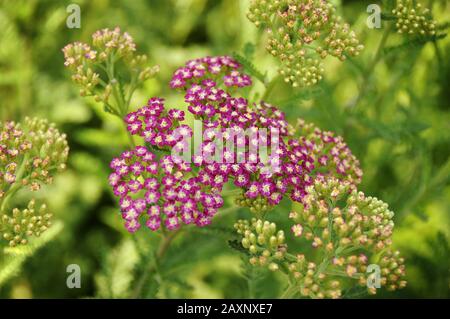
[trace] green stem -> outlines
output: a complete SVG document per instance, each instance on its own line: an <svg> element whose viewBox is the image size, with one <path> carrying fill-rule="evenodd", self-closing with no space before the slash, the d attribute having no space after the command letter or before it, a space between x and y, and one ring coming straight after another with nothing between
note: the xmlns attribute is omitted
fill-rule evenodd
<svg viewBox="0 0 450 319"><path fill-rule="evenodd" d="M0 212L3 212L5 208L7 203L12 196L13 195L19 190L22 185L21 184L22 177L24 173L26 164L27 163L29 158L29 153L25 154L25 155L17 172L15 181L6 192L5 195L4 199L2 200L0 208Z"/></svg>
<svg viewBox="0 0 450 319"><path fill-rule="evenodd" d="M295 284L290 284L287 289L280 295L279 299L289 299L293 297L298 291L299 287L295 286Z"/></svg>
<svg viewBox="0 0 450 319"><path fill-rule="evenodd" d="M134 79L132 80L132 84L130 87L130 92L128 97L126 101L122 93L122 90L118 91L117 87L121 85L115 77L114 72L114 58L112 55L109 60L105 69L109 80L109 82L112 86L112 90L118 111L116 115L120 118L124 125L125 129L127 135L129 140L130 146L134 148L135 146L134 140L132 136L128 130L126 125L123 121L123 117L125 116L128 111L129 105L135 85L134 84Z"/></svg>
<svg viewBox="0 0 450 319"><path fill-rule="evenodd" d="M281 77L280 75L277 75L270 81L266 87L264 94L261 99L263 101L267 101L269 98L278 81Z"/></svg>
<svg viewBox="0 0 450 319"><path fill-rule="evenodd" d="M128 93L127 97L125 101L127 108L128 109L130 105L133 94L137 87L137 82L138 74L139 74L137 71L136 75L132 76L132 78Z"/></svg>
<svg viewBox="0 0 450 319"><path fill-rule="evenodd" d="M374 57L364 74L362 84L357 97L354 102L349 105L349 106L354 112L362 99L366 94L369 87L371 77L372 77L374 69L381 60L384 47L391 32L393 25L389 23L383 34L377 49Z"/></svg>
<svg viewBox="0 0 450 319"><path fill-rule="evenodd" d="M162 239L155 254L154 260L155 264L147 271L142 274L134 291L131 298L138 298L142 291L144 285L149 275L153 273L158 273L159 268L159 264L166 254L169 247L174 239L180 232L180 230L172 232L167 235L164 234Z"/></svg>
<svg viewBox="0 0 450 319"><path fill-rule="evenodd" d="M109 80L109 82L112 86L112 92L119 112L118 112L122 117L126 115L128 107L129 106L125 104L125 100L122 93L118 91L118 86L121 86L120 85L119 81L115 78L114 61L114 56L112 55L111 54L110 58L107 63L106 70L107 75Z"/></svg>

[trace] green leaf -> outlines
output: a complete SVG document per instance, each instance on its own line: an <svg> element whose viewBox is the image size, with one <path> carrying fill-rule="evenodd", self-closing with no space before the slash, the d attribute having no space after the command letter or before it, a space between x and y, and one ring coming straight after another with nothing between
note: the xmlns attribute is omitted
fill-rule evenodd
<svg viewBox="0 0 450 319"><path fill-rule="evenodd" d="M133 272L138 261L139 257L134 244L132 240L125 240L109 254L106 258L103 271L101 274L97 275L95 279L100 297L119 298L127 297L132 281L133 283L134 274Z"/></svg>
<svg viewBox="0 0 450 319"><path fill-rule="evenodd" d="M4 262L0 266L0 287L6 282L13 277L19 274L22 268L23 263L30 257L39 249L55 238L62 230L63 226L62 222L56 222L56 223L40 236L41 237L31 239L29 243L26 245L14 247L6 247L3 251L5 255Z"/></svg>
<svg viewBox="0 0 450 319"><path fill-rule="evenodd" d="M404 140L411 137L416 136L422 132L430 127L428 124L421 122L417 121L409 120L392 125L386 124L366 118L361 118L360 121L363 125L372 130L372 132L376 137L380 137L384 139L396 142L400 140Z"/></svg>
<svg viewBox="0 0 450 319"><path fill-rule="evenodd" d="M255 45L253 43L249 42L247 42L244 46L243 50L245 58L249 59L250 61L253 58L255 50Z"/></svg>
<svg viewBox="0 0 450 319"><path fill-rule="evenodd" d="M448 35L444 33L443 34L439 34L432 36L424 36L416 37L412 39L395 46L386 47L383 51L383 55L389 55L394 53L398 53L399 51L416 49L421 47L427 43L437 41L446 37Z"/></svg>
<svg viewBox="0 0 450 319"><path fill-rule="evenodd" d="M281 101L275 102L274 104L278 105L281 107L285 107L295 103L296 104L302 101L309 100L310 100L323 94L324 93L324 89L320 84L311 88L307 88L301 89L298 93L294 94L289 98Z"/></svg>
<svg viewBox="0 0 450 319"><path fill-rule="evenodd" d="M218 236L223 238L228 239L231 237L235 237L237 235L236 234L233 229L224 227L216 226L208 226L210 227L200 228L195 228L193 231L200 233L204 233L213 236Z"/></svg>
<svg viewBox="0 0 450 319"><path fill-rule="evenodd" d="M245 71L256 78L260 81L265 85L266 83L266 76L262 74L263 73L258 70L257 70L254 64L249 60L245 57L237 53L233 53L233 57L243 66Z"/></svg>

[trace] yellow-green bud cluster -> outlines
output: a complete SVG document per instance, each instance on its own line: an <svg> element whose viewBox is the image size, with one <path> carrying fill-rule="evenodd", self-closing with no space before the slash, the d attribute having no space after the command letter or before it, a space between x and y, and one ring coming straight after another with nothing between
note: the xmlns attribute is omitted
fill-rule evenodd
<svg viewBox="0 0 450 319"><path fill-rule="evenodd" d="M31 200L28 204L27 208L20 210L16 208L13 209L11 216L5 214L0 217L0 235L3 239L8 241L10 246L14 247L18 245L24 245L28 243L29 239L33 236L38 237L50 227L51 225L52 214L48 213L45 203L36 208L35 200Z"/></svg>
<svg viewBox="0 0 450 319"><path fill-rule="evenodd" d="M248 207L250 211L258 216L262 215L267 212L271 210L273 207L264 196L258 196L255 198L247 198L244 194L240 194L236 196L235 200L235 204L241 207Z"/></svg>
<svg viewBox="0 0 450 319"><path fill-rule="evenodd" d="M295 295L314 298L340 298L343 294L342 290L356 284L367 288L368 293L375 294L381 286L393 291L406 286L404 261L399 252L392 250L393 212L389 210L387 204L373 197L367 197L348 183L343 183L335 178L318 178L306 190L307 194L301 204L289 216L294 222L291 230L295 238L303 238L311 243L312 249L308 249L308 258L303 254L291 254L285 241L285 235L275 224L268 221L254 219L250 221L240 220L234 226L241 239L242 247L249 251L251 264L267 267L272 270L279 270L289 275Z"/></svg>
<svg viewBox="0 0 450 319"><path fill-rule="evenodd" d="M59 132L54 123L49 123L46 119L30 118L26 118L24 123L27 130L27 137L31 143L30 155L29 160L25 164L25 169L28 173L21 182L26 185L29 183L33 191L39 189L39 182L47 183L51 183L53 179L53 173L57 171L63 171L66 167L69 151L66 134Z"/></svg>
<svg viewBox="0 0 450 319"><path fill-rule="evenodd" d="M398 33L410 35L431 36L436 35L436 23L432 18L430 10L426 8L423 8L421 4L416 1L408 0L397 0L396 8L391 11L396 17L396 28Z"/></svg>
<svg viewBox="0 0 450 319"><path fill-rule="evenodd" d="M274 223L253 218L250 222L247 220L239 220L234 226L238 234L242 237L241 242L243 248L247 249L250 255L250 262L252 265L256 265L268 267L272 271L278 270L279 266L279 262L285 258L286 248L284 231L278 230Z"/></svg>
<svg viewBox="0 0 450 319"><path fill-rule="evenodd" d="M112 30L107 28L96 31L92 36L92 41L93 45L98 51L98 58L101 60L106 60L110 54L114 54L114 56L119 57L131 58L133 54L136 50L136 46L131 36L126 32L121 32L120 28L118 26Z"/></svg>
<svg viewBox="0 0 450 319"><path fill-rule="evenodd" d="M288 263L288 269L289 273L293 278L297 284L297 288L300 295L304 297L317 298L331 298L335 299L341 297L341 282L328 275L323 271L319 270L317 264L306 260L305 255L301 254L297 254L294 261Z"/></svg>
<svg viewBox="0 0 450 319"><path fill-rule="evenodd" d="M307 187L307 193L297 212L293 212L290 217L297 223L311 230L313 247L325 246L327 250L331 251L337 247L343 248L354 247L359 247L376 251L380 251L391 244L391 237L394 225L392 220L394 213L388 209L387 204L373 197L367 197L361 192L354 190L349 193L350 186L343 184L335 178L324 180L316 180L313 185ZM328 243L331 247L326 247ZM306 232L305 236L309 239Z"/></svg>
<svg viewBox="0 0 450 319"><path fill-rule="evenodd" d="M267 30L269 37L266 48L270 54L279 59L281 66L279 70L285 81L290 83L295 87L302 87L314 85L320 81L324 72L320 61L330 55L344 61L347 55L356 57L364 47L360 44L355 34L346 23L342 23L341 18L336 14L334 6L325 0L252 0L247 17L258 27L262 27Z"/></svg>
<svg viewBox="0 0 450 319"><path fill-rule="evenodd" d="M405 278L405 271L404 258L400 257L400 252L398 251L387 250L387 251L383 253L380 259L379 263L381 275L380 282L381 280L381 285L386 286L388 290L392 291L403 288L407 285ZM373 288L368 292L374 293Z"/></svg>
<svg viewBox="0 0 450 319"><path fill-rule="evenodd" d="M0 123L0 168L0 199L5 195L7 191L14 187L27 186L34 191L39 189L42 183L48 184L52 182L54 172L65 169L69 150L65 134L61 134L55 127L46 120L33 118L26 118L23 124L17 124L13 122Z"/></svg>
<svg viewBox="0 0 450 319"><path fill-rule="evenodd" d="M125 32L123 33L118 27L112 30L108 29L103 29L95 32L92 37L92 45L79 42L72 43L65 46L63 50L65 61L64 65L68 67L73 73L72 80L81 87L80 92L80 96L93 96L97 102L104 102L106 110L120 116L125 115L127 110L125 110L123 105L129 102L129 97L136 88L139 83L155 76L159 71L159 67L155 66L147 67L147 55L136 55L136 46L131 36ZM126 69L129 73L126 78L132 79L127 91L124 95L123 87L119 85L117 76L114 71L119 63L123 63ZM111 105L110 98L112 94L121 101L116 101L116 105Z"/></svg>
<svg viewBox="0 0 450 319"><path fill-rule="evenodd" d="M292 229L294 236L298 237L302 236L311 243L312 247L322 252L322 256L332 257L331 261L324 272L328 274L335 274L341 277L356 280L363 286L367 285L368 278L371 273L366 273L369 260L380 267L380 285L392 291L406 286L404 260L399 257L399 253L391 250L394 213L388 209L388 205L374 197L366 197L363 193L352 190L348 184L343 184L336 179L332 178L325 180L316 180L314 184L307 188L307 195L298 210L290 213L290 217L295 223ZM369 293L376 293L376 288L368 286Z"/></svg>

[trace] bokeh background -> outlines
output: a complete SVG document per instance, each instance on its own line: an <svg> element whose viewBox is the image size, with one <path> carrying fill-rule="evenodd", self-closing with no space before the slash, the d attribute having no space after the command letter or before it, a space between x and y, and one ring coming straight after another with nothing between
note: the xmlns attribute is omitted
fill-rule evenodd
<svg viewBox="0 0 450 319"><path fill-rule="evenodd" d="M275 61L265 52L260 33L245 17L248 0L98 0L72 1L36 0L0 0L0 120L20 120L25 116L34 115L48 118L67 134L71 150L67 170L39 195L47 198L50 207L63 227L44 247L18 264L15 274L0 286L0 298L54 297L65 298L92 297L205 297L277 297L283 288L277 275L248 268L242 264L239 254L229 248L227 230L238 216L249 216L249 212L241 211L217 217L213 229L192 231L176 238L156 276L148 276L152 257L150 253L142 256L135 248L136 241L150 250L157 240L156 235L144 230L135 239L123 229L115 201L107 184L109 160L125 149L127 140L118 121L102 111L101 105L78 96L78 89L71 83L68 71L64 68L61 48L73 41L89 41L91 33L101 28L119 26L133 36L140 52L149 54L151 64L160 64L161 71L157 78L149 81L135 94L132 105L137 109L151 96L164 96L171 105L183 107L182 96L170 90L167 84L172 72L188 59L209 55L220 55L240 52L254 44L254 64L271 76L277 73ZM342 135L363 166L364 176L360 189L387 202L395 213L394 244L406 258L408 287L395 293L380 292L379 297L448 298L450 285L450 185L450 36L433 43L398 46L407 40L397 35L390 36L387 46L394 49L383 52L383 59L371 74L369 89L357 106L357 112L349 112L347 106L355 96L383 32L366 26L366 5L380 1L342 1L333 1L347 21L352 24L365 47L362 56L345 63L327 60L325 80L318 90L305 94L293 102L289 97L300 92L280 83L274 90L269 101L282 107L293 124L299 117ZM432 5L435 18L440 24L450 22L450 6L445 0L425 1ZM81 6L81 29L66 28L66 8L71 2ZM82 283L80 289L68 289L66 267L70 264L81 265ZM290 208L287 202L273 213L272 220L282 222Z"/></svg>

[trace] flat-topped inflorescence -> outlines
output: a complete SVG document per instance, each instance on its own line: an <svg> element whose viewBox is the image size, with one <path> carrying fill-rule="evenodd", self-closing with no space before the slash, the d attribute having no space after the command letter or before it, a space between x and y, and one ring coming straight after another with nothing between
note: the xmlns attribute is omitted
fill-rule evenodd
<svg viewBox="0 0 450 319"><path fill-rule="evenodd" d="M279 60L281 65L279 71L285 81L290 83L295 87L302 87L315 85L322 79L324 71L321 61L330 55L344 61L347 56L357 56L363 48L348 24L342 22L333 5L326 0L277 0L273 1L263 0L252 0L247 17L258 27L264 28L269 33L266 47L267 51Z"/></svg>
<svg viewBox="0 0 450 319"><path fill-rule="evenodd" d="M10 246L14 247L18 245L23 245L27 244L31 236L38 237L50 227L51 225L52 214L48 212L46 204L42 204L36 207L35 200L31 200L25 209L21 210L15 207L10 214L4 214L0 216L0 234L3 239L7 240Z"/></svg>
<svg viewBox="0 0 450 319"><path fill-rule="evenodd" d="M313 252L293 255L285 243L283 231L279 231L274 235L277 228L275 224L264 220L238 221L235 227L241 238L242 247L249 251L251 264L269 267L272 271L280 270L285 272L290 278L298 295L316 298L338 298L342 296L342 290L352 281L367 287L369 293L375 294L382 285L392 291L406 286L404 260L400 257L399 252L392 249L393 214L383 202L375 198L367 197L362 193L351 189L350 185L345 185L335 178L324 179L322 176L307 188L307 194L298 208L291 212L289 217L294 221L291 231L294 238L304 239L312 244ZM372 272L374 267L379 268L378 277Z"/></svg>
<svg viewBox="0 0 450 319"><path fill-rule="evenodd" d="M35 119L26 118L23 124L17 124L13 122L0 123L0 163L2 164L0 170L0 199L15 185L15 189L22 186L26 186L35 191L40 189L41 184L46 184L51 183L55 172L65 169L69 150L65 134L61 134L53 125L42 119Z"/></svg>
<svg viewBox="0 0 450 319"><path fill-rule="evenodd" d="M96 31L92 36L92 44L76 42L67 45L62 49L65 61L64 64L72 73L72 80L81 87L80 92L80 96L92 96L98 102L103 102L106 111L122 118L127 112L133 93L140 84L150 78L154 77L159 71L159 66L146 67L147 61L147 56L136 54L136 45L130 35L122 31L117 27L113 29L104 29ZM126 76L122 73L119 77L116 70L123 67L125 64ZM123 79L127 79L130 81L125 83Z"/></svg>
<svg viewBox="0 0 450 319"><path fill-rule="evenodd" d="M433 20L430 9L424 8L418 1L406 0L397 0L396 7L392 10L392 14L396 16L396 21L395 25L398 33L410 35L423 36L434 36L436 33L436 21Z"/></svg>
<svg viewBox="0 0 450 319"><path fill-rule="evenodd" d="M113 189L114 195L120 198L120 205L122 216L125 221L125 226L129 232L135 232L140 228L143 218L147 227L153 231L160 229L163 225L170 230L178 229L183 224L195 224L200 227L210 224L212 218L223 204L223 200L220 194L222 184L208 184L192 174L192 170L189 164L175 160L169 155L158 157L144 146L138 146L130 151L126 151L119 157L112 160L110 165L113 172L109 177L109 182Z"/></svg>
<svg viewBox="0 0 450 319"><path fill-rule="evenodd" d="M30 200L26 209L10 208L11 201L16 193L22 189L33 191L38 191L42 185L52 183L55 173L65 169L69 150L66 135L59 132L54 125L43 119L32 118L25 118L23 123L8 122L0 123L0 225L0 233L3 239L7 241L10 246L23 245L27 244L32 236L37 237L51 226L51 215L47 211L47 206L43 203L37 208L34 200Z"/></svg>
<svg viewBox="0 0 450 319"><path fill-rule="evenodd" d="M234 59L228 56L221 56L211 57L206 57L188 61L184 66L179 68L175 71L170 83L170 87L174 89L182 88L186 89L194 84L199 84L206 79L217 82L224 85L227 88L239 88L249 86L253 83L250 76L241 72L241 65ZM204 85L209 86L206 81Z"/></svg>

